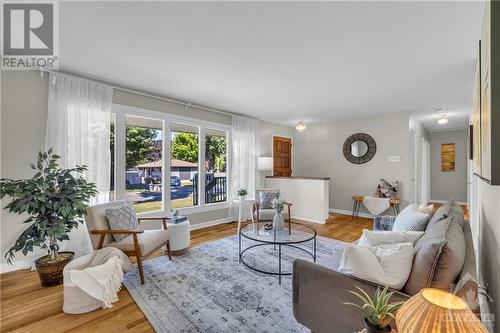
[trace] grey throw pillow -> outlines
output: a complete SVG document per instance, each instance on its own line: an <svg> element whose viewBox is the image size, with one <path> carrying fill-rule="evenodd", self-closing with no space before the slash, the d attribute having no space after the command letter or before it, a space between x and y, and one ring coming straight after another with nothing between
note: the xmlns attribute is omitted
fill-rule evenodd
<svg viewBox="0 0 500 333"><path fill-rule="evenodd" d="M280 192L278 191L260 191L259 194L259 205L261 209L272 209L272 208L271 204L273 199L281 197L280 196Z"/></svg>
<svg viewBox="0 0 500 333"><path fill-rule="evenodd" d="M450 212L451 206L453 202L453 200L449 200L437 209L436 210L430 220L427 226L427 228L428 228L440 221L448 217L448 215Z"/></svg>
<svg viewBox="0 0 500 333"><path fill-rule="evenodd" d="M105 211L105 215L108 220L111 230L137 230L139 227L135 211L131 205L123 205L123 206L107 208ZM114 241L119 241L127 237L129 234L113 234Z"/></svg>
<svg viewBox="0 0 500 333"><path fill-rule="evenodd" d="M410 295L414 295L419 292L422 288L430 287L445 290L449 290L451 284L455 283L462 269L465 258L465 239L462 229L458 223L453 223L451 216L436 223L428 228L425 233L417 242L415 246L415 255L411 272L404 288L405 292Z"/></svg>
<svg viewBox="0 0 500 333"><path fill-rule="evenodd" d="M396 218L393 226L392 231L425 231L429 218L429 214L426 213L419 210L417 206L413 204L408 206L399 213Z"/></svg>
<svg viewBox="0 0 500 333"><path fill-rule="evenodd" d="M448 217L452 216L452 223L458 223L463 230L465 221L464 217L464 213L462 207L453 199L451 199L437 209L426 227L428 228L442 220Z"/></svg>

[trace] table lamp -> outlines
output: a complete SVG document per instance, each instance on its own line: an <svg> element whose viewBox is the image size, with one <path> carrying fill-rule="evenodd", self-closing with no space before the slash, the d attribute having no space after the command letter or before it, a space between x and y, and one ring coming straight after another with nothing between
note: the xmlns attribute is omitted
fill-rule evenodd
<svg viewBox="0 0 500 333"><path fill-rule="evenodd" d="M258 163L257 167L259 171L264 171L264 185L265 187L266 178L265 180L266 175L266 171L273 170L273 158L271 157L258 157Z"/></svg>
<svg viewBox="0 0 500 333"><path fill-rule="evenodd" d="M420 292L409 299L398 311L396 315L396 322L399 333L443 333L447 332L462 333L478 332L479 333L489 333L476 316L470 309L464 300L457 296L442 290L431 288L424 288Z"/></svg>

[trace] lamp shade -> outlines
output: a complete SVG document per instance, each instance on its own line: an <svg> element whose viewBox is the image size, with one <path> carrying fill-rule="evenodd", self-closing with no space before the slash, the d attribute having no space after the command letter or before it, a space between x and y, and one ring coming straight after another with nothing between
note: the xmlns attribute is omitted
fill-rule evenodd
<svg viewBox="0 0 500 333"><path fill-rule="evenodd" d="M273 158L271 157L259 157L258 160L258 170L268 171L273 169Z"/></svg>
<svg viewBox="0 0 500 333"><path fill-rule="evenodd" d="M442 290L430 288L425 288L408 300L398 311L396 315L396 322L399 333L446 333L450 332L459 333L471 332L488 333L486 329L468 306L466 302L457 296Z"/></svg>

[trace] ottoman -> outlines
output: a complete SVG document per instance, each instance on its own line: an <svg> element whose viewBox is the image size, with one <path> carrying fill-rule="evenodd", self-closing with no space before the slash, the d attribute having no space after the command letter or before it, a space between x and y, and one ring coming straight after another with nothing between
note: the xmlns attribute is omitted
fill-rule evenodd
<svg viewBox="0 0 500 333"><path fill-rule="evenodd" d="M190 222L187 220L180 223L174 224L176 223L167 223L168 230L168 234L170 245L171 251L177 251L185 249L190 246Z"/></svg>

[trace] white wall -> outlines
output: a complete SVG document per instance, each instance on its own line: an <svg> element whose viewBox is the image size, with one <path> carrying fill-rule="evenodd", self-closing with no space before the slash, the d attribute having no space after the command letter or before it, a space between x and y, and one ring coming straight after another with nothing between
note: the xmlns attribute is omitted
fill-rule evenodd
<svg viewBox="0 0 500 333"><path fill-rule="evenodd" d="M431 192L430 196L431 200L446 200L453 198L458 201L463 202L467 202L467 129L453 131L437 132L431 133ZM441 171L441 145L447 143L455 143L455 172L445 172Z"/></svg>
<svg viewBox="0 0 500 333"><path fill-rule="evenodd" d="M480 285L486 287L487 294L492 298L493 302L487 302L485 297L481 298L481 313L489 315L493 314L496 322L495 328L492 332L500 332L500 258L500 186L491 186L476 176L473 176L473 182L475 189L473 192L475 196L472 201L471 216L471 224L473 232L474 241L477 254L476 260L478 267L478 276Z"/></svg>
<svg viewBox="0 0 500 333"><path fill-rule="evenodd" d="M295 157L294 142L295 128L264 121L259 121L258 152L258 156L272 157L273 151L273 136L279 136L292 138L292 174L297 175L294 169L294 162ZM259 176L259 180L257 183L257 187L264 187L265 182L264 171L258 171ZM266 175L271 176L273 172L267 171Z"/></svg>
<svg viewBox="0 0 500 333"><path fill-rule="evenodd" d="M413 203L417 202L421 204L421 199L423 190L422 185L423 171L426 166L423 165L422 146L422 139L424 138L430 143L431 135L428 130L424 127L420 121L410 114L409 125L411 133L414 135L414 142L410 139L410 167L409 171L410 183L408 187L410 202Z"/></svg>
<svg viewBox="0 0 500 333"><path fill-rule="evenodd" d="M1 71L1 78L1 167L0 178L26 178L34 175L29 167L39 150L44 149L46 125L48 96L48 74L41 78L38 71ZM227 124L231 123L231 116L195 109L186 110L183 106L135 94L115 90L113 98L114 103L122 104L205 120ZM21 223L23 218L2 209L0 213L1 221L1 236L0 240L1 250L0 263L4 266L5 261L4 254L14 243L18 236L27 227ZM189 215L190 222L194 225L228 218L228 208L207 212ZM22 261L23 255L18 253L15 258ZM7 201L4 198L1 203L3 209Z"/></svg>
<svg viewBox="0 0 500 333"><path fill-rule="evenodd" d="M350 212L352 208L352 194L369 195L375 192L378 181L383 178L389 181L399 180L401 184L401 191L400 196L403 208L408 202L409 196L408 186L409 182L409 112L398 112L329 123L311 124L304 133L294 135L294 174L304 176L317 176L330 177L330 208ZM349 136L362 131L372 136L377 144L377 151L372 160L365 164L355 165L346 160L342 152L343 143ZM400 162L388 162L388 155L400 155Z"/></svg>

